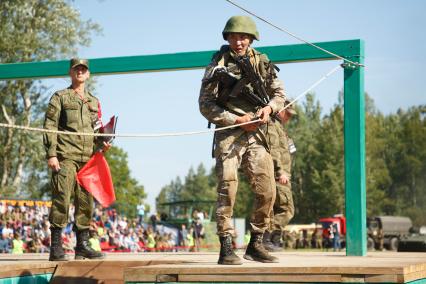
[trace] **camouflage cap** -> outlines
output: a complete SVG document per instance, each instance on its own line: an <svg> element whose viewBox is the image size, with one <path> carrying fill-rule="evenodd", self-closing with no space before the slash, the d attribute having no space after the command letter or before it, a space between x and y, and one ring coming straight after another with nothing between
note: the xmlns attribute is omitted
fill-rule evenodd
<svg viewBox="0 0 426 284"><path fill-rule="evenodd" d="M82 65L89 69L89 64L88 60L79 58L72 58L70 61L70 69L71 69L77 66Z"/></svg>

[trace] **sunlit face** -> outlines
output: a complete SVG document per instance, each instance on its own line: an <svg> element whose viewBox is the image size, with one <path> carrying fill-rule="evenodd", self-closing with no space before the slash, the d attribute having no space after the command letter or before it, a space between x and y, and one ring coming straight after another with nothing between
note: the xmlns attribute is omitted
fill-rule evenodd
<svg viewBox="0 0 426 284"><path fill-rule="evenodd" d="M90 72L87 67L86 67L82 65L79 65L71 69L70 70L69 72L72 82L83 83L90 77Z"/></svg>
<svg viewBox="0 0 426 284"><path fill-rule="evenodd" d="M231 49L240 56L242 56L246 54L248 48L252 42L253 40L252 36L247 34L241 33L229 33L227 36L227 40L229 44Z"/></svg>

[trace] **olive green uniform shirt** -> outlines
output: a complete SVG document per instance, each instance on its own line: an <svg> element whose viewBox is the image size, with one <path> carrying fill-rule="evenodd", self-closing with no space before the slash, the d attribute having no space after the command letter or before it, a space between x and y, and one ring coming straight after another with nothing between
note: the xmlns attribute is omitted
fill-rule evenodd
<svg viewBox="0 0 426 284"><path fill-rule="evenodd" d="M66 89L58 91L51 97L46 113L44 125L44 129L72 132L94 133L94 127L98 121L99 104L98 99L88 92L82 98L70 87ZM47 158L54 157L61 159L70 159L79 162L85 162L89 160L93 153L96 138L94 136L70 135L51 133L46 133L43 137Z"/></svg>
<svg viewBox="0 0 426 284"><path fill-rule="evenodd" d="M274 165L275 178L278 179L281 175L285 174L290 180L291 176L291 155L289 151L288 144L288 136L283 126L279 120L269 121L268 135L270 148L271 148L271 155L273 159Z"/></svg>

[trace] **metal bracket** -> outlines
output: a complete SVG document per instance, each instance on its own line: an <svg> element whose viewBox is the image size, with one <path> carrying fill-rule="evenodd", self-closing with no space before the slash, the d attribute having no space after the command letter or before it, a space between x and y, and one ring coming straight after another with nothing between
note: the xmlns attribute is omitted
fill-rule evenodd
<svg viewBox="0 0 426 284"><path fill-rule="evenodd" d="M345 69L354 70L361 66L364 66L360 64L358 65L353 64L348 62L345 62L341 64L341 67Z"/></svg>

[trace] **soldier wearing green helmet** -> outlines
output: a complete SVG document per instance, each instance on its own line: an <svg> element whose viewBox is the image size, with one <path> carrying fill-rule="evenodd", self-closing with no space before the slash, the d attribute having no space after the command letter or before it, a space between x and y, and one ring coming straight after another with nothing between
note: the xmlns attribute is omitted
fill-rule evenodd
<svg viewBox="0 0 426 284"><path fill-rule="evenodd" d="M217 223L217 230L221 246L218 264L231 265L237 265L242 264L241 259L233 252L232 239L235 233L232 223L233 208L238 186L238 170L241 166L248 179L255 197L253 210L250 220L250 240L244 255L245 259L267 263L278 262L277 258L269 254L263 245L262 239L270 221L270 213L275 200L275 183L272 158L269 152L269 146L265 137L269 118L283 108L285 99L283 85L277 77L275 66L271 63L266 55L259 52L251 47L252 42L259 39L259 34L253 20L246 16L233 16L228 20L222 33L224 39L229 43L225 45L213 56L211 63L207 67L202 82L199 99L199 107L202 114L209 122L221 127L246 123L256 119L261 121L216 132L214 138L214 156L216 160L216 173L218 178L216 219ZM268 96L267 102L260 105L248 100L243 90L254 89L252 83L246 80L248 76L240 64L243 57L255 72ZM232 83L227 83L225 78L231 78ZM217 74L226 74L224 77Z"/></svg>

